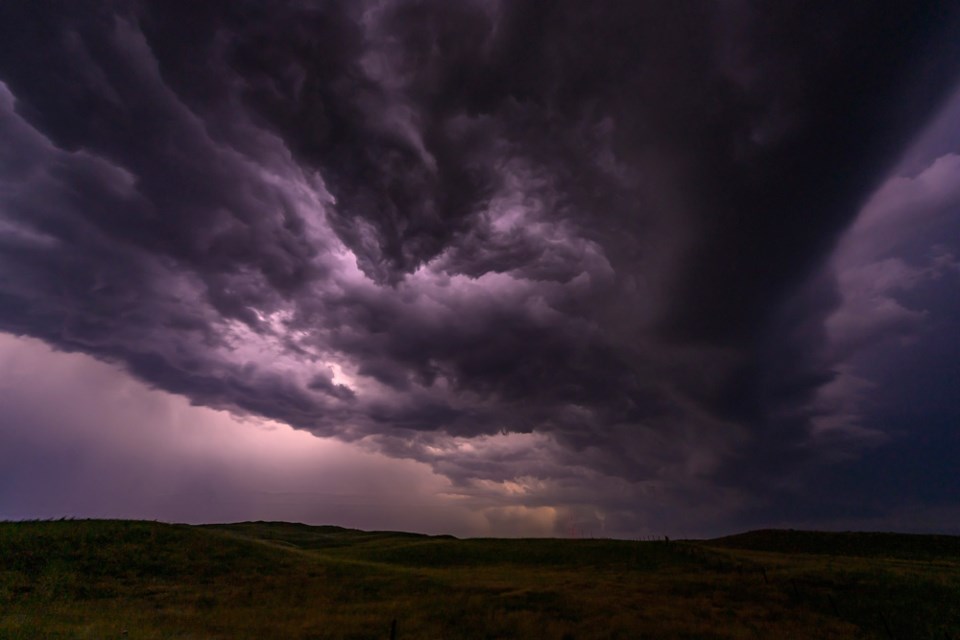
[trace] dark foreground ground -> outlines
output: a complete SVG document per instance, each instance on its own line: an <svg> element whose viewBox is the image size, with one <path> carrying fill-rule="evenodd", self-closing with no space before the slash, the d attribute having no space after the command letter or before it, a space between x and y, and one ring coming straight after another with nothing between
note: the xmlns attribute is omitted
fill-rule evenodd
<svg viewBox="0 0 960 640"><path fill-rule="evenodd" d="M515 638L577 640L600 638L801 638L960 639L960 537L759 531L717 540L692 542L639 542L600 540L556 540L458 539L397 533L370 533L338 528L262 522L202 527L126 521L49 521L0 523L0 638L391 638Z"/></svg>

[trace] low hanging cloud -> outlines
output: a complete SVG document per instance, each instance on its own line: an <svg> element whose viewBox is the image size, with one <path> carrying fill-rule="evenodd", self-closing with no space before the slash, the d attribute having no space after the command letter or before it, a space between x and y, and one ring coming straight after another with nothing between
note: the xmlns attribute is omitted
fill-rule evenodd
<svg viewBox="0 0 960 640"><path fill-rule="evenodd" d="M881 327L913 320L910 309L863 307L884 301L857 284L885 274L903 286L917 268L865 257L863 245L832 254L841 235L952 86L960 66L957 10L938 3L702 3L391 2L9 2L0 10L0 329L122 365L139 379L208 407L249 413L428 463L464 489L509 481L532 509L531 496L570 495L580 483L607 490L626 482L619 510L626 514L645 491L651 504L748 501L759 482L816 455L821 425L852 413L837 397L838 373L859 320ZM882 224L881 205L868 205L863 224ZM944 250L933 268L947 269L953 258ZM924 175L953 170L950 157Z"/></svg>

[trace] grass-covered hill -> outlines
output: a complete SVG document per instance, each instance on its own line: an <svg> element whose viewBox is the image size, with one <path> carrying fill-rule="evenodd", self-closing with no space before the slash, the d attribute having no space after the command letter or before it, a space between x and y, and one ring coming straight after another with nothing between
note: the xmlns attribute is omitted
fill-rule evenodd
<svg viewBox="0 0 960 640"><path fill-rule="evenodd" d="M960 539L952 537L762 531L705 542L467 539L265 522L199 526L123 521L0 522L0 638L391 638L554 638L558 640L601 638L960 638Z"/></svg>
<svg viewBox="0 0 960 640"><path fill-rule="evenodd" d="M927 560L946 558L960 559L960 536L903 534L874 532L822 532L787 530L757 530L709 541L711 545L740 549L786 553L804 553L843 556L876 557Z"/></svg>

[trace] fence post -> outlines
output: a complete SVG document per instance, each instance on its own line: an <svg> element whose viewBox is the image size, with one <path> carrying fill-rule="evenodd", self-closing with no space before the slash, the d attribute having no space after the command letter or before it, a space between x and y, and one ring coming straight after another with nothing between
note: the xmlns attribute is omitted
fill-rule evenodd
<svg viewBox="0 0 960 640"><path fill-rule="evenodd" d="M840 618L840 614L836 603L832 595L828 593L828 598L833 610L835 615Z"/></svg>
<svg viewBox="0 0 960 640"><path fill-rule="evenodd" d="M882 611L878 611L880 617L883 623L886 632L890 640L895 640L895 637L888 622L886 617L883 615Z"/></svg>

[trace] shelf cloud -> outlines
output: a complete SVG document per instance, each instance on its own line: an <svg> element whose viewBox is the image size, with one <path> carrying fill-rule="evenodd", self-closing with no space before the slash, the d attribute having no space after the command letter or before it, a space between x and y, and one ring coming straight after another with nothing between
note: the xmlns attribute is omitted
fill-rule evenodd
<svg viewBox="0 0 960 640"><path fill-rule="evenodd" d="M206 407L262 418L428 465L465 494L525 509L597 505L629 527L675 508L761 510L780 492L797 493L812 469L845 464L899 436L870 411L892 348L960 318L938 303L958 285L958 146L921 159L910 175L897 174L901 159L952 93L960 67L960 10L941 2L532 2L411 0L224 2L6 2L0 11L0 330L113 363L149 385ZM870 357L878 378L862 371ZM811 503L828 492L810 489Z"/></svg>

